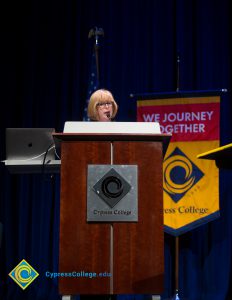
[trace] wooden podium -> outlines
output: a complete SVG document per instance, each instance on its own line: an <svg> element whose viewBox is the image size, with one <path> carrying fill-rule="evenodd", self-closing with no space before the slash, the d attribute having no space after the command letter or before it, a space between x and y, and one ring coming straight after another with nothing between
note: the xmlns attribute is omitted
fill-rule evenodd
<svg viewBox="0 0 232 300"><path fill-rule="evenodd" d="M162 168L164 143L168 144L171 135L153 134L82 134L58 133L53 136L61 142L61 194L60 215L59 284L59 292L63 295L90 294L160 294L163 290L164 262L163 229L163 207ZM138 222L87 222L87 169L89 164L94 165L137 165L138 171ZM97 277L90 278L94 272Z"/></svg>

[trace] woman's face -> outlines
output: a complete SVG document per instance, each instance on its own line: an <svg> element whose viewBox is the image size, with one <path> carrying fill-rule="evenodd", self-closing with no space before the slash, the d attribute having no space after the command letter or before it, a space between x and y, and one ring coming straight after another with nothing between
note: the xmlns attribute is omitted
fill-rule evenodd
<svg viewBox="0 0 232 300"><path fill-rule="evenodd" d="M111 121L112 113L113 113L113 109L112 102L108 101L110 102L101 102L97 104L98 120L98 121L107 122Z"/></svg>

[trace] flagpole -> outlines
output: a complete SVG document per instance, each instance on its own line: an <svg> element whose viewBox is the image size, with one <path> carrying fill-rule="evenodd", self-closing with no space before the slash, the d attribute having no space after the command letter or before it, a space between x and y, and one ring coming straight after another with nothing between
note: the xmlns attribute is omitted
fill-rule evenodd
<svg viewBox="0 0 232 300"><path fill-rule="evenodd" d="M99 80L99 49L100 47L99 42L99 38L100 36L104 36L104 32L102 28L94 27L89 31L88 38L90 38L94 37L94 48L96 61L97 77L98 82Z"/></svg>
<svg viewBox="0 0 232 300"><path fill-rule="evenodd" d="M104 32L102 28L95 27L89 30L88 37L89 39L94 38L94 45L91 52L91 58L89 75L88 82L88 88L87 93L86 102L83 115L83 121L90 121L90 120L87 113L88 109L89 100L93 92L100 87L99 86L100 79L99 72L99 62L98 51L100 47L99 44L99 38L100 36L104 36Z"/></svg>

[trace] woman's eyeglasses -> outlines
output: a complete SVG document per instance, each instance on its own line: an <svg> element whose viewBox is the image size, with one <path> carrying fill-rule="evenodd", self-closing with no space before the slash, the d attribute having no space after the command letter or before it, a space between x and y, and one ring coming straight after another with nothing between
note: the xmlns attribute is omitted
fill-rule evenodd
<svg viewBox="0 0 232 300"><path fill-rule="evenodd" d="M97 107L104 108L108 106L109 107L113 106L112 105L112 102L101 102L97 104Z"/></svg>

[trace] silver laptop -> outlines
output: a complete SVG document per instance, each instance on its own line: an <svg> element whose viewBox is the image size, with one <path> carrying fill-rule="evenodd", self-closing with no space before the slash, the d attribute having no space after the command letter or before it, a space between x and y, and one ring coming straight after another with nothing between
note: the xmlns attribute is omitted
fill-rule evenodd
<svg viewBox="0 0 232 300"><path fill-rule="evenodd" d="M55 159L55 153L54 142L52 134L56 130L53 128L6 128L6 158L8 162L13 160L16 161L26 161L43 162L46 158L46 161Z"/></svg>
<svg viewBox="0 0 232 300"><path fill-rule="evenodd" d="M52 133L55 132L54 128L6 128L6 160L2 161L10 172L11 173L55 173L59 173L60 171L61 160L59 159L57 160L54 158L59 157L56 153L55 146L53 138Z"/></svg>

